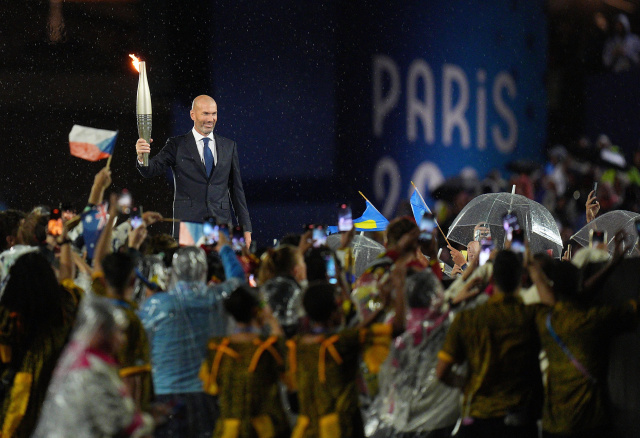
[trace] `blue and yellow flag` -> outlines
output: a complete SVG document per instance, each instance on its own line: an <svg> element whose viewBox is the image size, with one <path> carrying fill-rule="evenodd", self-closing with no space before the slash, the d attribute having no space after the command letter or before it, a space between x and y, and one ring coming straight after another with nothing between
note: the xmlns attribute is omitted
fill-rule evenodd
<svg viewBox="0 0 640 438"><path fill-rule="evenodd" d="M427 213L431 213L430 209L423 200L420 195L417 189L415 189L410 199L410 203L416 223L419 225L421 221L424 214Z"/></svg>
<svg viewBox="0 0 640 438"><path fill-rule="evenodd" d="M365 197L366 203L366 209L360 218L353 220L353 225L357 231L384 231L389 223L389 222Z"/></svg>

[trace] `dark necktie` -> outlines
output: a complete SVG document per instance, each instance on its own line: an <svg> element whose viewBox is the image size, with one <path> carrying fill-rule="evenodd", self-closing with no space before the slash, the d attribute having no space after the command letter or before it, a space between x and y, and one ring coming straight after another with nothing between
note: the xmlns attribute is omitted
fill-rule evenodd
<svg viewBox="0 0 640 438"><path fill-rule="evenodd" d="M214 167L214 158L210 148L208 146L210 140L207 136L203 138L204 146L203 154L204 158L205 166L207 176L210 176L212 171Z"/></svg>

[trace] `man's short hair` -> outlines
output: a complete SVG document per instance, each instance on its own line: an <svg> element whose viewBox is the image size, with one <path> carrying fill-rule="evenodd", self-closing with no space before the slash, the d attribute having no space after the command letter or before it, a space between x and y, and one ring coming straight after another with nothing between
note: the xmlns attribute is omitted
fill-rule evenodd
<svg viewBox="0 0 640 438"><path fill-rule="evenodd" d="M336 287L326 281L317 281L310 284L303 296L303 307L308 317L313 321L321 323L325 323L329 321L333 313L337 309L336 294Z"/></svg>
<svg viewBox="0 0 640 438"><path fill-rule="evenodd" d="M579 295L579 272L578 268L568 261L553 260L542 268L545 274L552 281L554 294L559 301L579 301L580 298L587 299Z"/></svg>
<svg viewBox="0 0 640 438"><path fill-rule="evenodd" d="M494 283L499 287L502 292L510 294L515 292L520 285L522 273L522 260L517 254L509 250L502 250L497 255L493 264L493 275Z"/></svg>
<svg viewBox="0 0 640 438"><path fill-rule="evenodd" d="M232 292L228 298L224 300L223 304L226 311L232 316L234 320L241 323L248 324L254 317L256 310L260 303L257 297L257 290L246 285L241 285Z"/></svg>
<svg viewBox="0 0 640 438"><path fill-rule="evenodd" d="M126 289L128 282L135 267L134 259L128 254L124 253L116 252L107 255L101 262L106 281L110 287L121 293Z"/></svg>
<svg viewBox="0 0 640 438"><path fill-rule="evenodd" d="M392 246L396 245L403 235L417 228L418 228L416 224L414 219L407 216L403 216L395 219L391 221L387 227L387 245Z"/></svg>

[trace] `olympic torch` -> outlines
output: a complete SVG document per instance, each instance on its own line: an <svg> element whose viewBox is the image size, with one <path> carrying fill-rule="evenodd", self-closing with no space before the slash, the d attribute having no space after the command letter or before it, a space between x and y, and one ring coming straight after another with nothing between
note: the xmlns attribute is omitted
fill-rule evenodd
<svg viewBox="0 0 640 438"><path fill-rule="evenodd" d="M139 79L137 91L136 109L138 133L139 137L144 139L150 144L152 125L152 109L150 93L146 71L146 63L137 59L134 55L129 55L133 60L133 65L139 73ZM148 166L148 153L144 153L142 166Z"/></svg>

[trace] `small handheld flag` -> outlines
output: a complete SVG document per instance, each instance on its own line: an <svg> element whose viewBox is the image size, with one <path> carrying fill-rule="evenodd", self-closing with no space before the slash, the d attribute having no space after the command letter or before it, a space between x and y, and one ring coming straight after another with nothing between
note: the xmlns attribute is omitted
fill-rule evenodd
<svg viewBox="0 0 640 438"><path fill-rule="evenodd" d="M110 157L112 155L118 133L118 131L113 131L82 126L80 125L74 125L69 135L69 142L71 155L90 161L97 161L101 159Z"/></svg>
<svg viewBox="0 0 640 438"><path fill-rule="evenodd" d="M419 225L421 220L425 213L431 213L431 212L427 205L423 201L419 194L416 188L413 193L410 199L410 203L416 223Z"/></svg>
<svg viewBox="0 0 640 438"><path fill-rule="evenodd" d="M410 199L411 206L416 222L419 227L422 218L425 213L432 213L418 190L417 186L411 180L411 184L412 184L415 190ZM450 245L448 240L437 221L436 219L436 224L448 245Z"/></svg>
<svg viewBox="0 0 640 438"><path fill-rule="evenodd" d="M358 192L362 195L366 202L366 209L360 218L353 220L353 225L357 231L385 231L389 223L389 222L373 205L361 192Z"/></svg>
<svg viewBox="0 0 640 438"><path fill-rule="evenodd" d="M83 235L88 258L92 260L96 244L102 231L107 223L109 217L107 211L107 204L105 203L93 207L82 214Z"/></svg>

